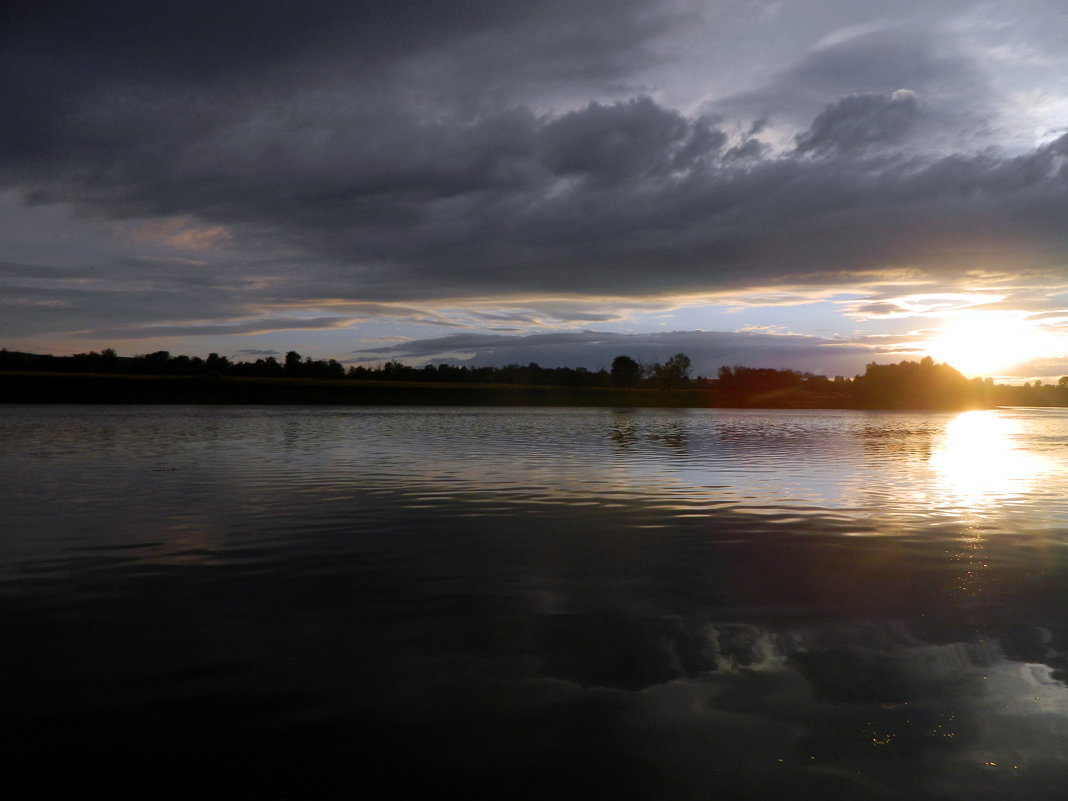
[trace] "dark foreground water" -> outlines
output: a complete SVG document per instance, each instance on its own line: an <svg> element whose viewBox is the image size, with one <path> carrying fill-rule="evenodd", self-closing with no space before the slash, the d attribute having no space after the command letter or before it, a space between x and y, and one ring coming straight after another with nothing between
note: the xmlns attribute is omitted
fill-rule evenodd
<svg viewBox="0 0 1068 801"><path fill-rule="evenodd" d="M5 779L30 778L35 798L62 788L68 797L764 799L1062 799L1068 789L1068 417L1064 410L1009 410L955 414L745 411L42 407L0 406L0 693Z"/></svg>

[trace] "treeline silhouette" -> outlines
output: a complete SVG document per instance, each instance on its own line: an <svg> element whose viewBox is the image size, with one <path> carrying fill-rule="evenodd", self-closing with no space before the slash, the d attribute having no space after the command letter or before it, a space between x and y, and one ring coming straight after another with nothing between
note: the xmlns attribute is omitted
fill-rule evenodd
<svg viewBox="0 0 1068 801"><path fill-rule="evenodd" d="M240 376L326 378L343 378L347 375L344 366L335 360L324 361L301 357L296 351L290 351L281 363L272 355L252 362L234 361L212 352L206 359L198 356L172 355L166 350L130 357L121 357L111 348L99 352L95 351L67 356L39 355L0 350L0 370L132 375L199 376Z"/></svg>
<svg viewBox="0 0 1068 801"><path fill-rule="evenodd" d="M42 355L14 352L0 349L0 370L132 375L268 377L440 382L486 384L510 384L569 387L625 387L684 388L689 385L690 359L683 354L677 354L665 362L644 366L627 356L616 357L611 370L592 371L583 367L543 367L537 364L473 367L443 363L414 367L393 360L375 367L352 365L347 368L336 360L315 360L290 350L281 361L271 355L251 361L234 361L213 352L206 358L182 355L172 356L167 350L131 357L120 357L113 349L65 356Z"/></svg>
<svg viewBox="0 0 1068 801"><path fill-rule="evenodd" d="M414 367L393 360L374 367L359 365L345 366L335 360L315 360L290 350L281 360L269 355L250 361L235 361L214 353L203 359L161 351L130 357L119 357L113 349L66 356L29 354L0 349L0 370L7 371L141 376L332 379L336 380L545 387L580 389L635 389L697 392L693 400L701 405L770 408L956 409L1006 405L1029 406L1068 406L1068 375L1055 384L1027 383L1020 385L994 384L991 379L967 379L949 364L937 364L930 358L893 364L868 364L863 375L833 378L797 370L722 366L715 377L691 377L692 363L687 355L679 353L662 362L643 364L625 354L615 358L609 369L591 370L581 367L543 367L537 364L476 367L443 363Z"/></svg>

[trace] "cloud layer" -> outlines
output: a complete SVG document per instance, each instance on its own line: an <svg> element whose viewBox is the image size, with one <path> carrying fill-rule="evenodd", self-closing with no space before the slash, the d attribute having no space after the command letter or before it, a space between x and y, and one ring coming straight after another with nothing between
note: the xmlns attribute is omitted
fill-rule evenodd
<svg viewBox="0 0 1068 801"><path fill-rule="evenodd" d="M549 0L515 7L453 0L437 3L255 3L156 3L150 12L129 1L79 9L26 3L8 25L0 59L0 89L21 112L0 122L0 185L39 207L60 204L116 230L115 239L142 256L135 286L127 286L131 256L94 260L94 283L36 284L24 274L61 266L48 246L7 255L9 307L29 309L43 299L63 305L4 330L114 331L117 326L258 326L253 320L280 320L279 307L323 301L411 303L478 298L633 297L788 286L843 286L883 279L964 283L972 276L1009 270L1056 277L1066 261L1063 221L1068 211L1068 135L1049 130L1025 146L1001 124L1011 92L987 68L991 51L1018 60L1003 75L1025 78L1018 49L993 51L986 28L1004 8L994 5L980 18L968 3L949 3L937 18L906 2L895 19L838 19L833 4L813 1L798 9L741 0L716 6L682 0L570 3ZM720 64L723 86L698 88L697 70L714 58L703 36L760 78L743 81ZM1029 43L1033 72L1057 51L1018 19L1011 30ZM769 45L761 58L730 43L760 29ZM804 10L810 40L785 38ZM199 281L201 295L180 288Z"/></svg>

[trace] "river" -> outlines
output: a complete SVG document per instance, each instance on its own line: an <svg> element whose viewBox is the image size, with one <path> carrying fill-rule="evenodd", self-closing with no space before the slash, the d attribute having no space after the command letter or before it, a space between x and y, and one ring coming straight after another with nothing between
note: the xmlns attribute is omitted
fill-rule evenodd
<svg viewBox="0 0 1068 801"><path fill-rule="evenodd" d="M96 791L112 797L201 794L251 798L434 797L672 799L1050 799L1063 797L1068 769L1068 409L1007 409L961 413L729 410L488 409L13 405L0 407L0 627L4 746L11 779L27 773L38 793Z"/></svg>

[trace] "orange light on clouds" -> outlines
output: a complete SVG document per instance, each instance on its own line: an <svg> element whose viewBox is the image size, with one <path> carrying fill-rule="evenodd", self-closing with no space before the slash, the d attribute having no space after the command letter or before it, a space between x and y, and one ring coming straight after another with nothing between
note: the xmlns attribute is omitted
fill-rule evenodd
<svg viewBox="0 0 1068 801"><path fill-rule="evenodd" d="M123 226L122 233L131 240L165 246L173 249L196 252L212 250L229 243L231 235L225 226L201 224L187 217L170 217L146 221L133 226Z"/></svg>

